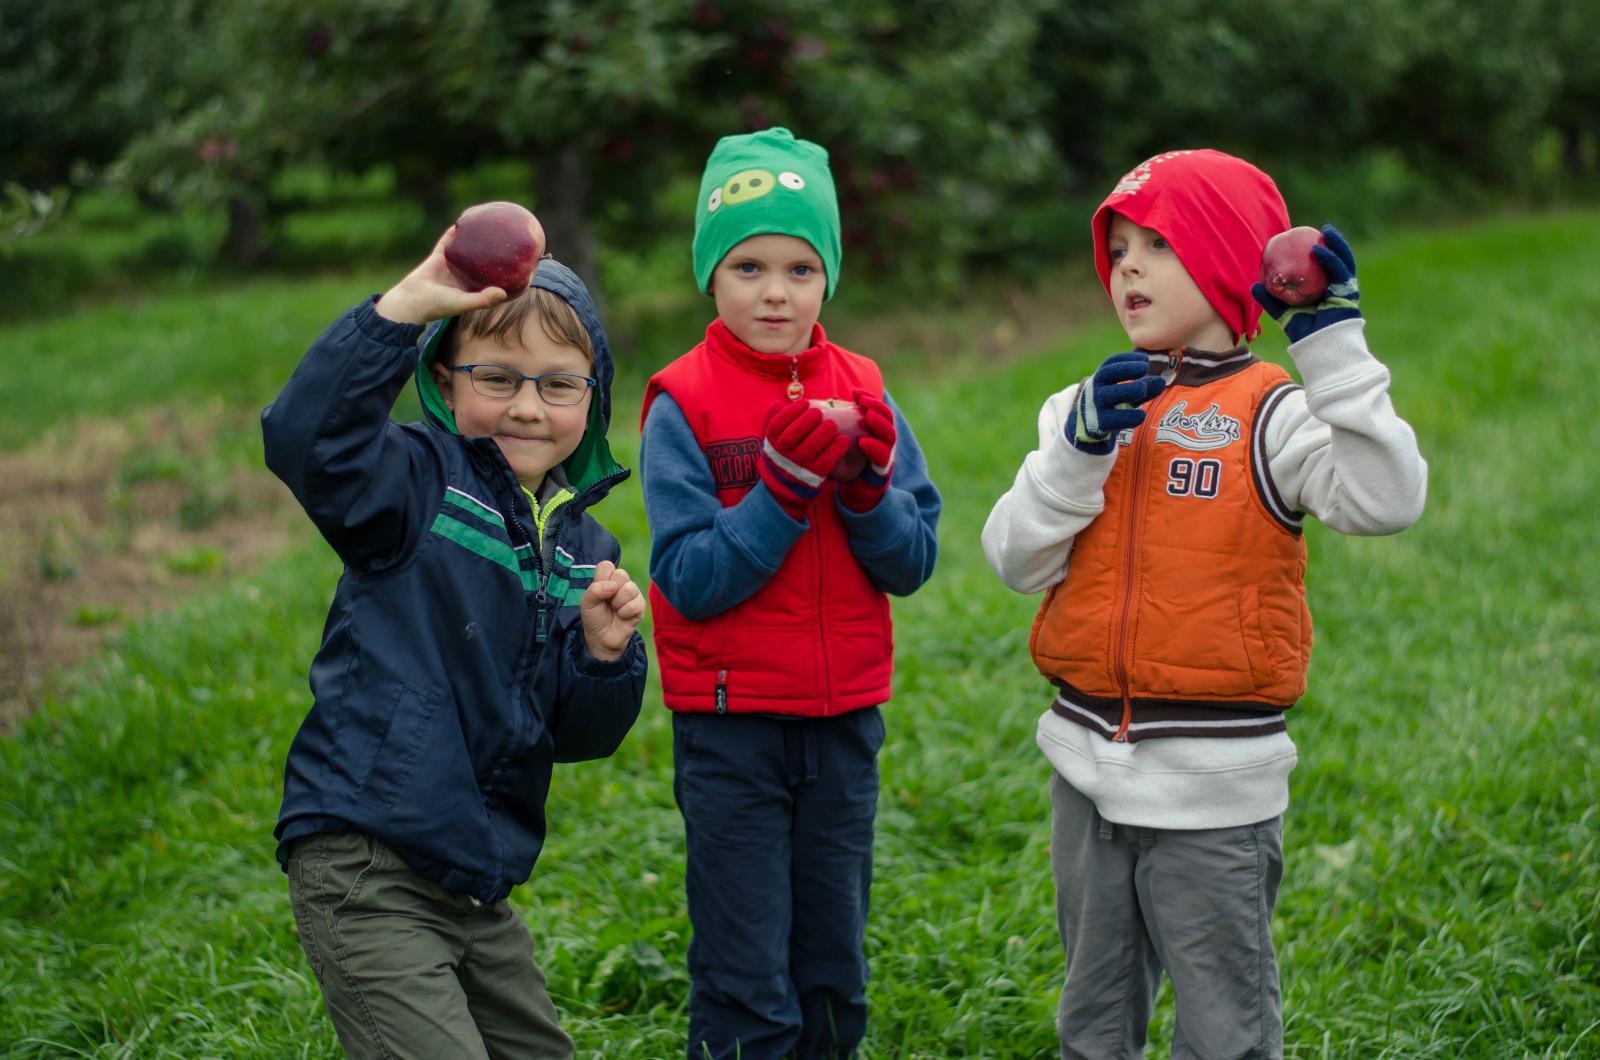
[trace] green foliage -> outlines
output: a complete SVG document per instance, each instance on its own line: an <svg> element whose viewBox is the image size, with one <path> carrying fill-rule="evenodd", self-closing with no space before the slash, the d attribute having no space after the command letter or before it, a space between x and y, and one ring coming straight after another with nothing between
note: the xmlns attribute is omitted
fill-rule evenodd
<svg viewBox="0 0 1600 1060"><path fill-rule="evenodd" d="M17 182L32 187L51 187L67 181L77 163L103 164L112 160L130 135L132 117L116 90L122 78L140 76L130 68L129 37L135 26L155 13L153 3L96 4L91 0L67 0L46 4L6 0L0 4L0 100L0 180Z"/></svg>
<svg viewBox="0 0 1600 1060"><path fill-rule="evenodd" d="M36 568L41 579L46 582L57 583L69 581L78 577L80 572L78 567L67 554L67 547L50 541L36 549L34 557Z"/></svg>
<svg viewBox="0 0 1600 1060"><path fill-rule="evenodd" d="M1430 502L1420 524L1395 538L1357 539L1310 527L1310 601L1318 627L1309 694L1290 716L1299 754L1286 830L1287 873L1273 925L1285 990L1288 1055L1306 1057L1578 1057L1594 1055L1600 1002L1600 758L1600 565L1593 563L1592 464L1600 433L1581 379L1598 365L1600 214L1565 212L1357 243L1371 346L1394 373L1393 397L1430 462ZM60 679L49 702L0 742L0 1050L10 1056L339 1056L338 1047L297 942L271 840L285 752L307 705L305 678L339 566L307 525L300 545L255 577L233 581L180 612L131 623L96 661ZM874 967L867 1057L1049 1057L1057 1052L1052 1022L1060 972L1048 862L1047 769L1031 738L1048 695L1026 657L1026 628L1036 603L998 584L974 544L988 510L1034 443L1038 404L1125 342L1108 313L1035 355L1003 363L968 360L890 376L946 497L939 572L922 592L895 603L898 673L884 752L869 952ZM681 821L671 798L671 728L653 683L642 719L615 758L559 770L549 807L550 839L532 880L513 895L580 1055L623 1059L681 1054L686 990ZM157 301L120 349L106 349L125 308L95 308L81 324L5 328L4 341L49 331L54 357L114 372L108 388L85 396L96 411L225 395L229 408L255 408L269 399L310 335L346 302L348 282L309 284L291 298L280 282ZM638 575L649 545L639 492L628 483L598 509ZM623 464L636 467L639 380L618 392L613 444ZM17 412L24 432L61 414L43 395ZM1174 1010L1162 997L1152 1055L1168 1051ZM1280 335L1261 352L1284 359Z"/></svg>
<svg viewBox="0 0 1600 1060"><path fill-rule="evenodd" d="M74 625L87 628L99 627L123 621L128 617L120 606L105 604L82 604L74 610L71 621Z"/></svg>
<svg viewBox="0 0 1600 1060"><path fill-rule="evenodd" d="M5 202L0 202L0 247L39 230L53 217L61 213L69 196L67 190L60 185L48 192L27 189L15 182L7 182L3 189Z"/></svg>
<svg viewBox="0 0 1600 1060"><path fill-rule="evenodd" d="M163 561L165 568L172 573L188 575L211 574L222 570L224 555L220 549L205 546L183 549L169 554Z"/></svg>
<svg viewBox="0 0 1600 1060"><path fill-rule="evenodd" d="M708 0L569 0L533 5L494 0L196 3L29 4L0 0L0 95L21 103L0 113L0 181L76 191L107 178L150 206L207 211L218 220L208 240L172 230L150 245L144 264L181 270L218 257L239 265L416 255L461 206L482 196L460 179L478 170L521 171L489 193L530 202L545 217L555 251L595 277L595 238L620 249L683 237L694 205L677 194L719 135L780 123L830 147L846 222L847 266L858 277L908 279L948 292L964 282L969 266L1025 269L1080 241L1082 215L1116 176L1160 149L1209 145L1248 155L1282 178L1295 210L1337 218L1349 228L1511 193L1547 199L1600 178L1600 75L1591 50L1600 28L1595 5L1543 0L1508 7L1485 0L1305 0L1286 6L1243 0L1133 0L1110 7L1025 0L839 4L809 0L750 5ZM348 181L380 177L365 207L372 222L306 236L306 220L285 221L318 196L282 176L314 166ZM44 274L63 284L93 264L44 265ZM0 248L0 280L35 271Z"/></svg>

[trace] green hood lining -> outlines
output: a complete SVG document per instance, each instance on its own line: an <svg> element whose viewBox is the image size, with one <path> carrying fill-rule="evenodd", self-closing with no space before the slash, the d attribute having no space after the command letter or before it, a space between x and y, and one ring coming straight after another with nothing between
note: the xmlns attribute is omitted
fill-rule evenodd
<svg viewBox="0 0 1600 1060"><path fill-rule="evenodd" d="M590 486L624 470L612 456L606 436L607 426L600 394L591 396L589 416L584 435L575 451L561 465L574 491L580 495ZM430 329L424 336L416 376L416 383L425 418L430 426L460 435L453 414L445 402L431 373L439 346L447 331L457 325L457 318L448 318L441 326Z"/></svg>

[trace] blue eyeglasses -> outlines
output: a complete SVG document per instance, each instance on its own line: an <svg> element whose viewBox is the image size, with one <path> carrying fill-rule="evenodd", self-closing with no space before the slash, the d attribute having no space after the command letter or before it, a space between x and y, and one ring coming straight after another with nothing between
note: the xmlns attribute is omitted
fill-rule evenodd
<svg viewBox="0 0 1600 1060"><path fill-rule="evenodd" d="M579 404L590 389L597 385L597 379L570 372L549 372L538 375L527 375L501 365L489 364L468 364L454 367L453 371L468 373L473 390L484 397L505 400L514 397L520 390L524 382L533 382L539 397L548 404L555 406L570 406Z"/></svg>

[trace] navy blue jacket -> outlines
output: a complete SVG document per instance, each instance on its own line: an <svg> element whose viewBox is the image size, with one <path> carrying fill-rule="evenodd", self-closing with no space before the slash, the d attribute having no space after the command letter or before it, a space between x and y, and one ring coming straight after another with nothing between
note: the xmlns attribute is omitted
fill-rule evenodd
<svg viewBox="0 0 1600 1060"><path fill-rule="evenodd" d="M415 872L454 893L496 902L529 877L546 832L544 809L554 762L599 758L613 753L639 714L647 657L637 634L618 662L596 661L585 648L577 604L599 561L620 559L617 540L585 511L629 474L614 462L605 441L614 364L595 306L575 274L547 259L533 281L563 297L577 311L594 344L598 382L584 441L561 469L577 495L550 515L540 549L529 501L493 439L461 437L427 370L446 322L424 328L385 321L368 301L343 314L316 340L262 421L267 465L287 484L345 565L309 675L314 704L291 745L276 836L280 863L293 839L321 832L368 832L397 851ZM396 397L414 374L423 400L425 422L399 426L388 416Z"/></svg>

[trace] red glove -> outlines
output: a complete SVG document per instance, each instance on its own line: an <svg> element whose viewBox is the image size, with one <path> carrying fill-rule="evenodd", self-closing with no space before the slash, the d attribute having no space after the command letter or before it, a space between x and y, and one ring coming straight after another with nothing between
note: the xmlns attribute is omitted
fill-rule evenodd
<svg viewBox="0 0 1600 1060"><path fill-rule="evenodd" d="M841 436L837 425L825 418L821 411L803 400L787 401L779 400L768 412L765 438L758 466L758 472L774 498L792 518L800 521L828 475L849 447L849 441Z"/></svg>
<svg viewBox="0 0 1600 1060"><path fill-rule="evenodd" d="M876 507L889 487L894 465L897 434L893 411L879 398L867 391L857 389L852 397L863 414L862 423L867 433L857 443L868 460L868 466L857 478L839 485L840 502L856 513L863 513Z"/></svg>

